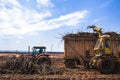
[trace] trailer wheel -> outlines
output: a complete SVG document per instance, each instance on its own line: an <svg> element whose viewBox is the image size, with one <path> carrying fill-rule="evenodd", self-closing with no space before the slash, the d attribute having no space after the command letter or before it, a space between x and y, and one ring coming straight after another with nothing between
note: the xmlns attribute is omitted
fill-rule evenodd
<svg viewBox="0 0 120 80"><path fill-rule="evenodd" d="M110 59L98 59L97 63L97 67L100 72L104 74L108 74L113 73L115 65L114 62Z"/></svg>
<svg viewBox="0 0 120 80"><path fill-rule="evenodd" d="M76 59L75 60L76 64L79 65L81 64L80 60Z"/></svg>
<svg viewBox="0 0 120 80"><path fill-rule="evenodd" d="M51 65L51 59L49 57L45 56L41 56L41 57L37 59L37 64L42 65L42 64L46 64Z"/></svg>
<svg viewBox="0 0 120 80"><path fill-rule="evenodd" d="M75 60L73 59L66 59L64 63L67 68L75 68L76 67L75 64Z"/></svg>

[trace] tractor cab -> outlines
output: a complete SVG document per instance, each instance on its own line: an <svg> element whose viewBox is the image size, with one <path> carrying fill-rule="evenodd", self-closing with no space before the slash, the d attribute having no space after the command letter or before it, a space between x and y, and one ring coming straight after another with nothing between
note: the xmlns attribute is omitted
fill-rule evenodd
<svg viewBox="0 0 120 80"><path fill-rule="evenodd" d="M111 38L110 35L103 35L102 32L102 28L98 27L97 27L93 25L94 26L88 26L88 28L92 28L93 30L93 31L97 32L99 36L98 37L97 43L96 44L94 48L95 56L103 56L106 55L104 56L109 55L107 56L111 55L109 56L113 55L112 48Z"/></svg>
<svg viewBox="0 0 120 80"><path fill-rule="evenodd" d="M102 35L97 41L97 42L94 48L95 54L96 56L107 55L112 55L113 54L112 51L112 47L111 40L109 35Z"/></svg>
<svg viewBox="0 0 120 80"><path fill-rule="evenodd" d="M32 55L35 56L36 56L40 54L44 54L46 51L46 47L42 46L34 46L33 49Z"/></svg>

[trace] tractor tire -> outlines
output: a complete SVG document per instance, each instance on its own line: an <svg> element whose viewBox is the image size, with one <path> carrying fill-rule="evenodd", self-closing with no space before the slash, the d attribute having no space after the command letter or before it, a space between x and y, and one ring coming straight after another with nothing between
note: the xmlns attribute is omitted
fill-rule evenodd
<svg viewBox="0 0 120 80"><path fill-rule="evenodd" d="M72 69L76 67L75 62L75 60L73 59L66 59L64 63L67 68L71 68Z"/></svg>
<svg viewBox="0 0 120 80"><path fill-rule="evenodd" d="M108 59L98 59L97 63L97 67L99 71L103 74L109 74L114 72L115 65L113 61L114 60Z"/></svg>
<svg viewBox="0 0 120 80"><path fill-rule="evenodd" d="M115 68L114 72L116 73L120 73L120 62L116 61L115 62Z"/></svg>
<svg viewBox="0 0 120 80"><path fill-rule="evenodd" d="M37 64L41 65L44 64L51 65L51 59L49 57L45 56L41 56L41 57L37 59Z"/></svg>

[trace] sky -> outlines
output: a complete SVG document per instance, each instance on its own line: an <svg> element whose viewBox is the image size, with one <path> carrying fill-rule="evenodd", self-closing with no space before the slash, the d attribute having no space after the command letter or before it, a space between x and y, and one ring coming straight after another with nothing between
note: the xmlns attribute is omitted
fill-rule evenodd
<svg viewBox="0 0 120 80"><path fill-rule="evenodd" d="M85 31L89 32L92 30L87 29L87 26L92 25L94 25L102 27L104 32L113 31L118 32L119 34L120 26L120 0L0 0L0 50L10 50L27 51L29 45L32 49L33 46L45 46L47 47L47 51L64 51L64 42L62 38L65 34L72 33L76 33L80 31L84 32Z"/></svg>

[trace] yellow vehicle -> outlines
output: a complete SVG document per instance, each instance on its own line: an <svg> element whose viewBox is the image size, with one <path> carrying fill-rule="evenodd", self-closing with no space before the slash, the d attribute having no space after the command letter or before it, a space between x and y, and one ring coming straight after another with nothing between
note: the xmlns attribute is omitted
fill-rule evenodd
<svg viewBox="0 0 120 80"><path fill-rule="evenodd" d="M115 70L116 69L120 68L119 67L120 61L119 63L119 58L118 58L113 55L113 51L111 39L110 35L103 35L101 30L103 29L98 27L97 27L93 25L94 26L88 26L88 28L92 28L95 32L97 32L99 37L98 38L97 42L94 48L94 56L95 57L91 58L89 65L91 68L96 68L102 73L108 74L109 73L113 73Z"/></svg>

